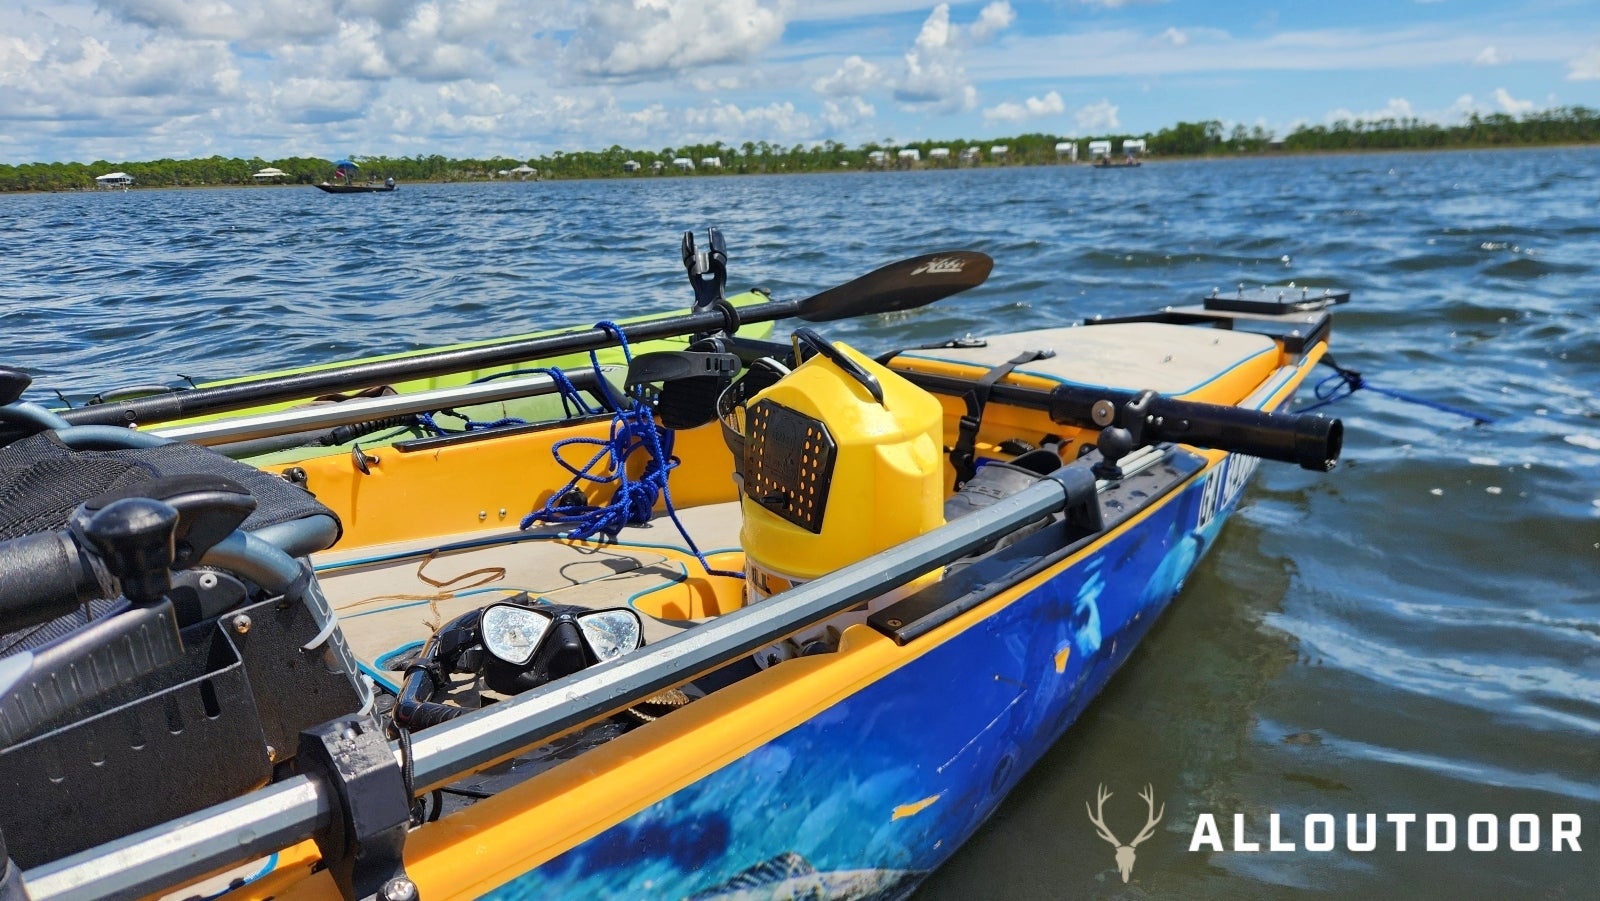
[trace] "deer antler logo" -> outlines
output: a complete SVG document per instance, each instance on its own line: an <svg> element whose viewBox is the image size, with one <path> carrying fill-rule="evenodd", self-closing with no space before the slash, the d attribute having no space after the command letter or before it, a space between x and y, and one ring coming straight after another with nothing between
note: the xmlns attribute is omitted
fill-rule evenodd
<svg viewBox="0 0 1600 901"><path fill-rule="evenodd" d="M1101 838L1115 846L1115 861L1124 883L1129 882L1136 855L1136 847L1148 839L1164 814L1164 802L1159 812L1155 808L1153 789L1148 783L1139 797L1146 801L1149 812L1147 822L1136 838L1125 844L1118 839L1105 824L1103 817L1103 803L1113 796L1101 784L1098 788L1096 808L1088 815Z"/></svg>

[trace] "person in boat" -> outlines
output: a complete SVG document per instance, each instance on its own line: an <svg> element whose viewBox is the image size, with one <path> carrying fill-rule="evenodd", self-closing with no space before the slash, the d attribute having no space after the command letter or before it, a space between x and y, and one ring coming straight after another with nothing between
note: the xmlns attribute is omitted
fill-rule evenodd
<svg viewBox="0 0 1600 901"><path fill-rule="evenodd" d="M391 176L385 179L385 186L390 189L394 188L396 183L394 178Z"/></svg>

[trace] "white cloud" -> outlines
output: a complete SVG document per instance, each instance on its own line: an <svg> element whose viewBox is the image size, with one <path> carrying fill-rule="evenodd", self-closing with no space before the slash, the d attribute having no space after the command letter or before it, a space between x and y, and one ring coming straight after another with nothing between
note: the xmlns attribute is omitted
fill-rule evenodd
<svg viewBox="0 0 1600 901"><path fill-rule="evenodd" d="M1505 64L1506 60L1499 53L1497 49L1494 45L1488 45L1474 58L1474 65L1481 66L1493 66Z"/></svg>
<svg viewBox="0 0 1600 901"><path fill-rule="evenodd" d="M825 100L820 118L831 134L839 134L847 132L869 123L875 118L876 110L874 106L858 97L836 100Z"/></svg>
<svg viewBox="0 0 1600 901"><path fill-rule="evenodd" d="M1080 130L1087 131L1098 131L1118 128L1120 124L1118 117L1118 107L1105 98L1097 102L1087 105L1080 109L1075 115L1075 121Z"/></svg>
<svg viewBox="0 0 1600 901"><path fill-rule="evenodd" d="M941 3L933 9L924 23L911 49L904 56L904 70L895 87L894 97L908 106L938 112L966 112L977 106L977 91L962 64L962 53L975 44L987 42L1014 21L1015 16L1006 0L996 0L983 8L974 24L965 28L951 23L948 3Z"/></svg>
<svg viewBox="0 0 1600 901"><path fill-rule="evenodd" d="M1391 98L1383 109L1358 113L1342 108L1333 111L1327 114L1325 121L1331 124L1339 120L1374 122L1386 120L1402 120L1417 117L1411 102L1403 98Z"/></svg>
<svg viewBox="0 0 1600 901"><path fill-rule="evenodd" d="M1183 46L1189 42L1189 35L1185 32L1174 27L1169 27L1157 37L1175 46Z"/></svg>
<svg viewBox="0 0 1600 901"><path fill-rule="evenodd" d="M984 118L993 121L1020 122L1031 119L1054 115L1059 115L1065 112L1065 106L1058 92L1052 90L1043 97L1029 97L1021 104L1010 102L1004 102L984 111Z"/></svg>
<svg viewBox="0 0 1600 901"><path fill-rule="evenodd" d="M1583 54L1569 61L1567 79L1573 81L1600 80L1600 47L1593 47Z"/></svg>
<svg viewBox="0 0 1600 901"><path fill-rule="evenodd" d="M1007 0L995 0L981 9L978 20L968 29L973 41L980 43L988 41L996 34L1011 26L1015 21L1016 15Z"/></svg>
<svg viewBox="0 0 1600 901"><path fill-rule="evenodd" d="M1513 115L1523 115L1533 110L1536 105L1533 101L1519 100L1513 97L1504 87L1496 89L1493 93L1494 98L1504 111Z"/></svg>
<svg viewBox="0 0 1600 901"><path fill-rule="evenodd" d="M680 144L693 142L722 141L737 144L746 140L771 140L798 141L812 137L814 126L810 116L797 110L792 102L774 102L760 106L744 108L731 104L714 101L707 105L688 108L675 113L673 133L668 139Z"/></svg>
<svg viewBox="0 0 1600 901"><path fill-rule="evenodd" d="M583 8L578 28L565 49L568 66L574 73L599 79L627 81L709 65L738 62L754 58L781 36L785 26L784 7L767 5L759 0L724 0L715 4L694 0L599 0Z"/></svg>
<svg viewBox="0 0 1600 901"><path fill-rule="evenodd" d="M813 90L820 94L837 97L860 96L874 88L882 86L883 70L875 64L868 62L858 55L852 55L845 60L833 75L817 79L812 83Z"/></svg>

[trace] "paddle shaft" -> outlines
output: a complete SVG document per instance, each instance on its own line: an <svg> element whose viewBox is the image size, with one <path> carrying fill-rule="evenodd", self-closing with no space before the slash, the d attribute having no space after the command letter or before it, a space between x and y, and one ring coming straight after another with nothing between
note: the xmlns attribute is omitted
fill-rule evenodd
<svg viewBox="0 0 1600 901"><path fill-rule="evenodd" d="M86 406L59 413L72 425L129 425L168 421L357 389L399 381L435 377L476 369L602 349L618 344L615 335L604 328L518 340L496 345L435 352L234 384L180 391L125 401ZM730 319L719 309L632 324L621 329L628 342L645 341L728 327ZM794 314L802 302L770 302L739 310L739 322L772 321Z"/></svg>
<svg viewBox="0 0 1600 901"><path fill-rule="evenodd" d="M602 349L619 343L611 330L598 328L512 341L487 346L440 351L141 398L122 402L93 405L63 412L62 417L73 425L136 425L222 412L400 381L440 376L469 370ZM770 302L743 308L721 305L712 309L632 324L621 331L629 343L720 330L732 334L740 323L772 321L794 315L815 322L912 309L983 283L992 269L993 260L984 254L971 251L944 251L903 260L801 300Z"/></svg>

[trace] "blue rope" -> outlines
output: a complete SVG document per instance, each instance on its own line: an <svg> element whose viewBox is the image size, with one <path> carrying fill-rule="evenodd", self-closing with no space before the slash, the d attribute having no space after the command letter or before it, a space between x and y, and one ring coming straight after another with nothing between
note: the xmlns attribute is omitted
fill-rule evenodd
<svg viewBox="0 0 1600 901"><path fill-rule="evenodd" d="M1494 419L1468 410L1402 392L1373 385L1364 378L1360 372L1339 366L1330 356L1326 356L1320 361L1336 370L1333 374L1320 381L1314 388L1317 403L1301 408L1296 412L1307 412L1327 406L1353 395L1357 390L1366 389L1399 400L1420 405L1473 420L1475 425L1493 424Z"/></svg>
<svg viewBox="0 0 1600 901"><path fill-rule="evenodd" d="M435 435L457 434L499 428L512 425L525 425L528 421L514 417L507 417L491 421L477 421L453 409L442 409L435 414L426 412L417 414L417 426L427 433ZM549 376L555 384L563 405L563 416L572 419L575 408L579 415L596 415L604 412L604 408L592 406L585 401L581 392L559 367L522 369L498 373L475 380L472 384L478 384L512 376L541 373ZM447 429L434 419L434 415L447 415L462 421L463 425L458 429Z"/></svg>
<svg viewBox="0 0 1600 901"><path fill-rule="evenodd" d="M552 450L556 462L574 476L542 506L521 519L520 528L526 531L538 522L572 526L564 535L571 540L587 540L598 535L613 541L625 526L650 523L657 500L663 500L667 513L706 573L743 578L743 573L713 569L679 518L670 494L669 474L681 461L672 455L675 432L658 426L642 385L634 386L631 396L621 397L604 377L596 351L589 352L601 390L616 411L608 438L571 437L554 442ZM577 487L580 482L615 485L610 502L602 506L589 505ZM626 362L631 364L631 350L620 326L604 320L594 326L608 332L620 345ZM581 466L575 466L563 456L563 449L572 446L596 447L594 454ZM643 449L650 457L638 479L629 476L626 465L631 455Z"/></svg>

